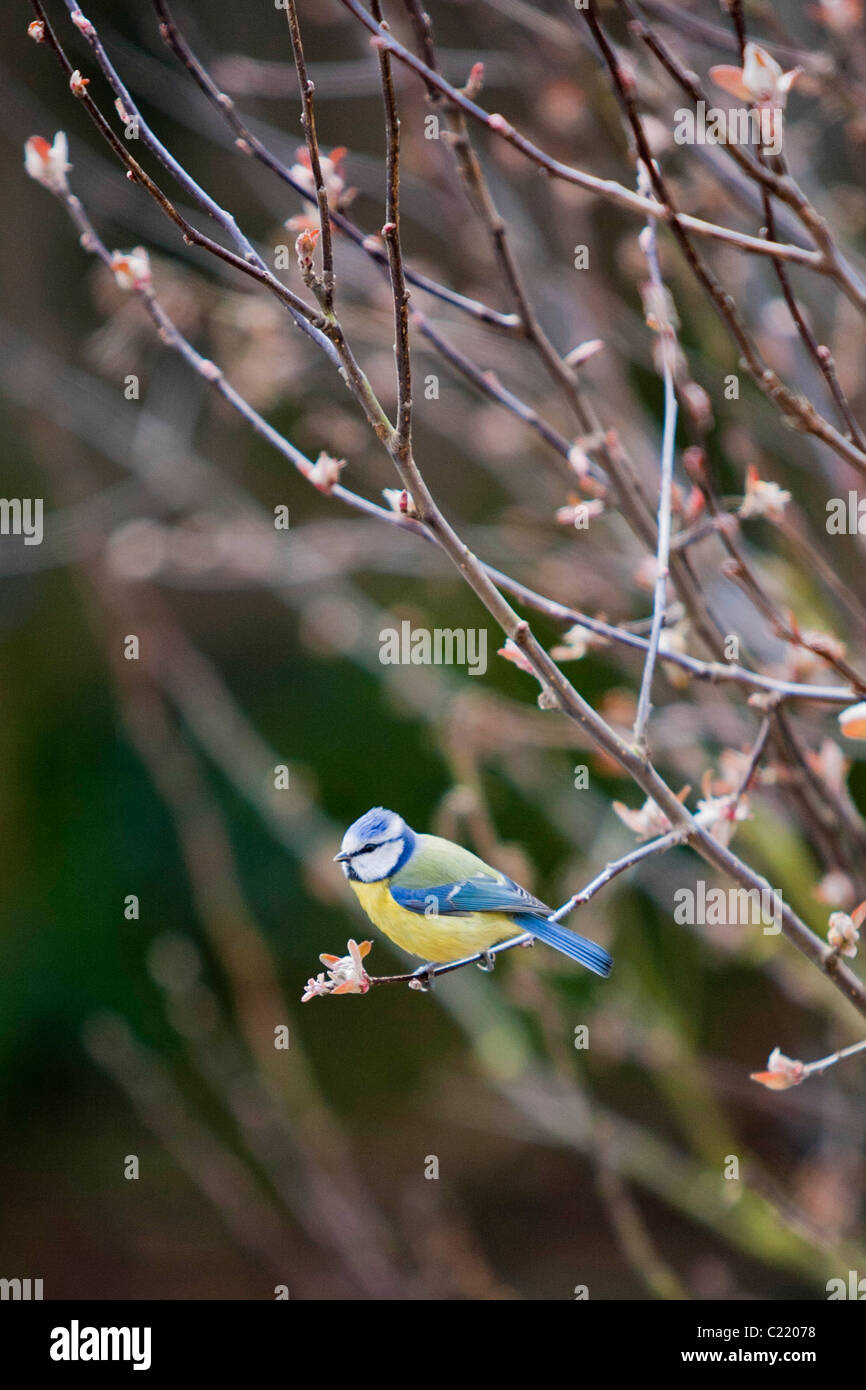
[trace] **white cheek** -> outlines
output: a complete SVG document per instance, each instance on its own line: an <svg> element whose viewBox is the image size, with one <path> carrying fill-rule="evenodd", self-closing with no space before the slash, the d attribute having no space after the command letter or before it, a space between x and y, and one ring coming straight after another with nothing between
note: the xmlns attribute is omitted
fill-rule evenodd
<svg viewBox="0 0 866 1390"><path fill-rule="evenodd" d="M355 860L353 865L355 873L365 882L375 882L387 877L393 872L402 852L402 842L381 845L374 851L360 856Z"/></svg>

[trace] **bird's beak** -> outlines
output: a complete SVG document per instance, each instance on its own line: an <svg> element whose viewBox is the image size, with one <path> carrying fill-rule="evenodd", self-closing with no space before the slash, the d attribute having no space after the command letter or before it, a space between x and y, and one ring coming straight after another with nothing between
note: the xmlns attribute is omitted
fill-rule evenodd
<svg viewBox="0 0 866 1390"><path fill-rule="evenodd" d="M339 852L334 858L333 862L343 863L348 862L351 858L351 854L344 852Z"/></svg>

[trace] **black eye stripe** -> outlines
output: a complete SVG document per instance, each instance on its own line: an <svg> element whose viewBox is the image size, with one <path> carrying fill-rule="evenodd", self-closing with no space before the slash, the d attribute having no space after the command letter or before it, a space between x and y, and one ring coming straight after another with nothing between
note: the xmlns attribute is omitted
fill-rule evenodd
<svg viewBox="0 0 866 1390"><path fill-rule="evenodd" d="M384 845L397 843L397 839L393 839L375 843L370 843L353 852L352 857L353 859L361 855L369 853L383 847Z"/></svg>

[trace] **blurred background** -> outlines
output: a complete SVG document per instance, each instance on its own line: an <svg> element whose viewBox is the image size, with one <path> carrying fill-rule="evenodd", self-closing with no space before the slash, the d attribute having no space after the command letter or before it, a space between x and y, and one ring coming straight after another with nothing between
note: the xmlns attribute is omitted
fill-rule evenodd
<svg viewBox="0 0 866 1390"><path fill-rule="evenodd" d="M431 546L316 492L158 339L141 304L84 252L62 206L23 173L24 139L68 132L72 185L109 248L147 247L159 299L197 348L298 448L349 460L340 481L377 502L396 477L335 372L262 289L184 241L102 144L49 50L27 39L28 4L3 6L0 114L4 233L0 395L4 496L45 498L43 544L2 536L0 1036L2 1276L43 1278L45 1298L271 1299L278 1285L301 1299L569 1299L584 1285L592 1298L824 1298L827 1279L865 1270L863 1064L857 1057L800 1088L775 1094L748 1080L774 1047L807 1061L858 1039L857 1014L784 940L748 927L686 928L672 922L673 892L707 873L685 850L652 860L603 891L571 921L616 956L606 983L540 948L445 977L429 995L392 985L355 998L299 1000L320 955L372 934L332 859L345 826L373 804L468 844L556 905L635 842L611 807L644 799L562 719L538 709L534 679L494 654L502 641L469 591ZM453 369L416 328L416 424L416 457L444 511L483 558L558 601L639 628L651 611L644 551L613 507L582 532L555 519L581 496L574 474L542 437ZM640 296L639 220L539 171L483 132L476 146L541 321L560 353L595 338L605 345L582 374L591 398L655 496L662 394ZM855 486L845 464L788 428L742 376L738 401L722 393L738 356L664 233L661 265L678 310L693 403L679 441L706 446L721 494L741 494L748 464L793 492L784 529L748 522L742 541L772 594L801 621L862 650L862 541L824 533L824 500ZM443 72L458 84L484 62L483 106L503 112L556 157L633 185L617 104L573 6L430 1ZM746 5L752 32L806 71L791 100L786 156L860 267L865 230L862 15L839 31L819 6ZM131 0L86 9L147 120L272 262L302 199L233 146L233 135L161 41L150 4ZM443 140L424 139L424 87L397 72L404 141L403 238L411 267L507 313L512 306ZM324 150L344 145L349 218L371 234L383 224L383 124L376 63L364 32L336 0L299 5ZM174 16L252 128L290 166L302 139L285 14L177 0ZM819 837L782 773L757 790L734 845L823 936L828 913L863 898L834 834ZM755 739L759 717L736 687L683 683L670 665L658 673L652 743L667 780L692 787ZM673 144L674 87L606 5L602 12L636 73L652 139L685 208L756 233L762 210L721 151ZM532 350L417 289L412 301L445 340L573 440L570 411ZM829 413L823 387L790 324L770 262L716 247L708 251L775 368ZM338 306L350 341L388 410L395 400L390 292L373 259L337 237ZM711 536L693 552L710 604L764 670L827 683L833 673L786 646L720 569L724 549ZM488 628L489 671L381 665L378 633L407 619L416 626ZM822 280L799 275L795 284L857 412L863 409L864 321ZM833 710L806 705L791 714L798 736L850 813L854 852L862 851L863 761L843 762ZM696 72L737 58L721 7L700 3L645 8ZM640 656L602 646L564 669L619 729L631 727ZM105 113L112 97L60 2L48 13ZM377 975L407 969L405 957L379 937L367 965ZM208 223L151 158L140 156L198 227ZM533 619L546 646L561 642L563 625ZM391 4L395 32L412 41L400 4ZM273 508L289 508L290 532L274 532ZM127 635L139 636L140 660L123 659ZM573 269L578 245L589 247L589 271ZM302 294L292 254L283 280ZM803 239L780 213L779 236Z"/></svg>

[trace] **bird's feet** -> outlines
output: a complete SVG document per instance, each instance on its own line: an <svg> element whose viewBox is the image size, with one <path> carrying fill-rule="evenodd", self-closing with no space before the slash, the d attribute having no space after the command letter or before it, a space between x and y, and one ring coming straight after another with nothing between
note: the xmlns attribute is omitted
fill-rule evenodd
<svg viewBox="0 0 866 1390"><path fill-rule="evenodd" d="M495 967L495 956L493 952L488 949L480 953L480 958L477 963L478 968L486 973L492 972Z"/></svg>
<svg viewBox="0 0 866 1390"><path fill-rule="evenodd" d="M410 983L410 987L423 992L430 992L434 988L436 973L436 968L435 963L429 962L417 968Z"/></svg>

